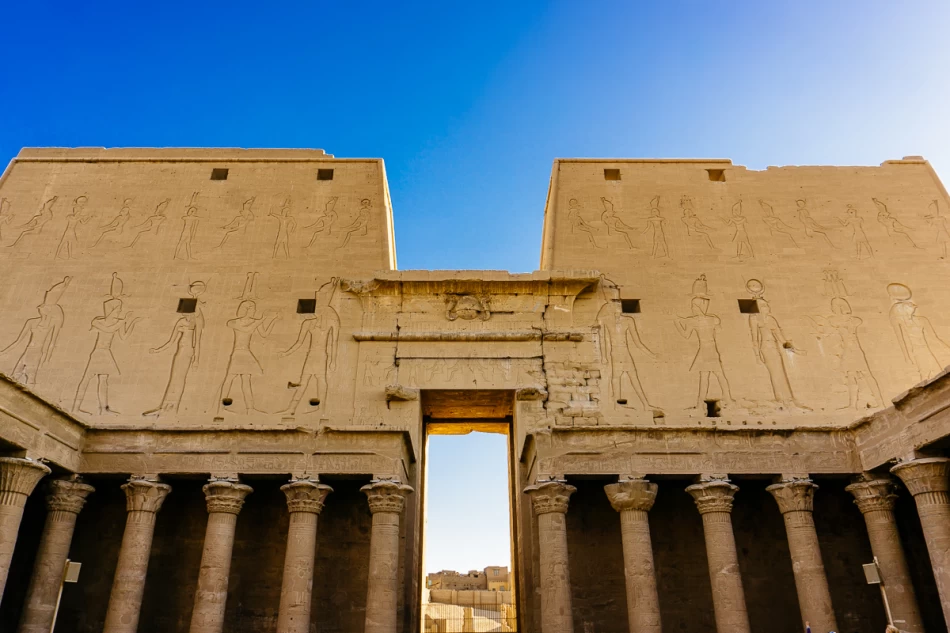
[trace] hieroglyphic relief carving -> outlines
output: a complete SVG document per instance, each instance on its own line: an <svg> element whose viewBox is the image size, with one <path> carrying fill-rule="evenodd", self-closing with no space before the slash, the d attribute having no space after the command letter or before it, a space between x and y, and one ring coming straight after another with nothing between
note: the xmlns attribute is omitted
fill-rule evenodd
<svg viewBox="0 0 950 633"><path fill-rule="evenodd" d="M310 248L313 244L319 235L325 231L327 235L330 235L334 224L338 218L338 214L335 210L335 206L338 198L334 196L328 199L326 203L324 212L319 216L313 224L303 227L305 229L315 228L308 243L305 248Z"/></svg>
<svg viewBox="0 0 950 633"><path fill-rule="evenodd" d="M907 240L913 248L918 249L920 248L913 239L908 228L891 215L885 203L873 197L872 200L878 209L877 220L886 230L889 237L901 236Z"/></svg>
<svg viewBox="0 0 950 633"><path fill-rule="evenodd" d="M67 223L55 252L55 257L68 259L73 257L78 252L79 246L79 238L77 232L77 225L87 223L93 218L85 213L85 206L88 201L87 196L79 196L75 200L70 214L66 216Z"/></svg>
<svg viewBox="0 0 950 633"><path fill-rule="evenodd" d="M194 192L186 208L185 214L182 218L182 227L176 247L173 259L189 260L193 260L192 245L197 229L200 218L197 214L198 210L196 203L198 192Z"/></svg>
<svg viewBox="0 0 950 633"><path fill-rule="evenodd" d="M636 321L631 315L622 313L620 301L608 299L597 315L597 322L602 330L600 340L602 357L608 362L610 368L612 397L620 406L628 406L628 400L623 393L624 379L630 385L643 408L652 410L655 416L662 416L662 409L650 402L640 382L636 365L630 346L631 342L649 357L655 360L656 356L641 340Z"/></svg>
<svg viewBox="0 0 950 633"><path fill-rule="evenodd" d="M446 317L450 322L460 318L463 320L473 320L477 318L482 321L486 321L490 319L491 315L487 297L480 298L472 295L448 295L446 298Z"/></svg>
<svg viewBox="0 0 950 633"><path fill-rule="evenodd" d="M125 226L131 218L131 205L134 198L125 198L119 212L111 221L104 225L98 227L102 230L92 246L94 249L104 239L106 235L113 233L117 235L122 235Z"/></svg>
<svg viewBox="0 0 950 633"><path fill-rule="evenodd" d="M221 227L225 231L220 242L216 248L222 248L227 242L231 235L238 232L245 233L248 225L254 221L255 217L253 213L253 205L255 201L255 197L251 197L243 203L241 211L227 224Z"/></svg>
<svg viewBox="0 0 950 633"><path fill-rule="evenodd" d="M66 277L49 288L45 293L43 301L37 308L39 316L27 319L15 341L0 351L2 353L19 346L25 339L26 346L14 365L12 375L13 379L29 386L35 386L38 372L49 362L59 332L64 322L64 311L58 303L72 278Z"/></svg>
<svg viewBox="0 0 950 633"><path fill-rule="evenodd" d="M278 355L282 358L292 354L309 342L298 382L288 384L288 388L294 388L290 403L283 413L294 414L311 381L315 382L317 397L310 400L310 409L305 412L310 413L319 409L321 403L325 403L327 395L327 377L335 368L340 327L340 317L332 303L339 280L334 277L315 292L317 308L313 316L306 319L301 324L297 339L293 345Z"/></svg>
<svg viewBox="0 0 950 633"><path fill-rule="evenodd" d="M652 243L651 258L660 258L669 256L669 252L664 230L663 225L666 221L662 216L659 208L660 196L656 196L650 200L651 209L647 224L641 234L645 234L652 230Z"/></svg>
<svg viewBox="0 0 950 633"><path fill-rule="evenodd" d="M764 296L764 285L758 279L750 279L745 286L756 303L758 312L749 314L749 324L753 348L757 361L764 365L768 372L773 393L773 400L780 405L807 410L811 410L796 401L789 379L786 364L785 353L804 354L804 351L796 349L790 340L784 334L777 320L771 313L771 306Z"/></svg>
<svg viewBox="0 0 950 633"><path fill-rule="evenodd" d="M160 353L174 346L175 350L168 379L161 402L157 408L143 412L142 416L158 416L164 413L177 413L184 391L190 369L198 367L202 335L205 323L200 297L206 289L206 284L200 280L189 284L189 294L197 301L194 312L181 314L173 327L169 339L161 346L148 350L152 354Z"/></svg>
<svg viewBox="0 0 950 633"><path fill-rule="evenodd" d="M874 253L863 227L863 221L859 216L858 211L852 204L848 204L847 207L845 217L838 220L842 227L851 228L851 240L854 251L855 257L860 260L868 257L873 257Z"/></svg>
<svg viewBox="0 0 950 633"><path fill-rule="evenodd" d="M948 243L950 243L950 231L948 231L947 218L939 213L939 203L936 199L931 201L927 208L929 212L925 217L929 224L933 229L935 236L935 241L941 251L940 259L947 259L948 255ZM3 214L0 214L1 219Z"/></svg>
<svg viewBox="0 0 950 633"><path fill-rule="evenodd" d="M824 283L823 296L836 297L846 297L850 296L847 287L838 270L833 268L823 269L823 281Z"/></svg>
<svg viewBox="0 0 950 633"><path fill-rule="evenodd" d="M691 236L696 235L702 237L706 244L714 251L720 250L715 247L710 237L710 233L713 229L703 223L699 217L695 214L691 198L684 195L681 199L680 204L683 211L681 219L687 230L687 236Z"/></svg>
<svg viewBox="0 0 950 633"><path fill-rule="evenodd" d="M820 224L811 217L810 212L806 205L806 200L799 198L796 202L799 219L803 226L806 237L812 238L819 234L832 248L836 248L828 235L829 228Z"/></svg>
<svg viewBox="0 0 950 633"><path fill-rule="evenodd" d="M277 258L278 253L282 253L284 258L290 258L290 237L295 232L297 224L295 219L291 216L291 198L287 197L283 203L279 211L269 213L269 216L278 220L278 230L273 249L272 258Z"/></svg>
<svg viewBox="0 0 950 633"><path fill-rule="evenodd" d="M44 202L39 212L33 216L24 224L16 228L21 231L15 240L8 247L16 246L24 236L40 233L45 225L53 218L53 207L59 196L53 196Z"/></svg>
<svg viewBox="0 0 950 633"><path fill-rule="evenodd" d="M635 249L629 235L634 228L625 224L614 209L613 203L605 197L601 197L601 201L604 208L601 218L607 229L608 236L615 232L620 233L624 238L629 248Z"/></svg>
<svg viewBox="0 0 950 633"><path fill-rule="evenodd" d="M110 409L108 397L108 380L110 376L119 375L120 371L112 352L112 345L117 334L123 341L130 335L139 317L132 317L132 312L122 313L122 296L123 283L116 273L113 273L110 288L110 298L103 303L104 316L93 318L90 328L96 330L96 339L75 395L72 410L93 413L82 408L89 385L93 378L97 379L98 414L119 413Z"/></svg>
<svg viewBox="0 0 950 633"><path fill-rule="evenodd" d="M594 229L581 215L582 210L579 201L575 198L570 198L568 205L568 219L571 229L571 233L574 234L579 232L585 234L591 245L596 248L600 248L597 244L594 238Z"/></svg>
<svg viewBox="0 0 950 633"><path fill-rule="evenodd" d="M260 317L256 316L256 303L250 298L254 296L254 286L256 279L256 273L249 273L246 282L241 301L236 309L236 318L227 321L227 325L233 332L233 342L228 364L216 404L218 411L222 406L231 407L230 395L234 380L239 378L243 398L244 414L252 410L257 411L254 404L252 377L263 375L263 369L251 348L252 336L257 333L266 338L271 332L279 314L270 314L266 312Z"/></svg>
<svg viewBox="0 0 950 633"><path fill-rule="evenodd" d="M3 227L10 224L13 219L13 214L10 212L11 204L7 198L0 198L0 242L3 238Z"/></svg>
<svg viewBox="0 0 950 633"><path fill-rule="evenodd" d="M741 263L746 255L755 258L754 252L746 227L747 218L743 215L742 204L741 200L732 205L731 211L731 215L722 221L728 226L732 226L734 231L732 239L736 247L734 258L738 259Z"/></svg>
<svg viewBox="0 0 950 633"><path fill-rule="evenodd" d="M792 232L794 228L783 221L774 211L773 207L764 200L760 199L758 202L764 214L763 219L773 237L777 234L786 236L794 247L798 249L798 245L794 238Z"/></svg>
<svg viewBox="0 0 950 633"><path fill-rule="evenodd" d="M344 248L349 242L352 236L356 235L363 236L367 236L372 204L369 198L365 198L360 201L360 208L354 221L349 225L342 228L345 232L344 239L338 250Z"/></svg>
<svg viewBox="0 0 950 633"><path fill-rule="evenodd" d="M942 370L943 364L938 361L935 350L939 344L944 351L950 350L950 346L939 337L928 319L917 314L918 307L912 299L912 290L902 283L892 283L887 286L887 292L892 302L889 312L889 318L906 361L914 365L921 381L931 379Z"/></svg>
<svg viewBox="0 0 950 633"><path fill-rule="evenodd" d="M135 233L132 242L124 248L133 248L143 235L153 232L158 236L166 219L166 211L167 207L170 202L170 198L166 198L157 205L152 215L148 217L145 221L132 229Z"/></svg>
<svg viewBox="0 0 950 633"><path fill-rule="evenodd" d="M673 323L684 338L689 339L696 333L698 344L697 351L690 366L690 371L697 371L699 375L699 387L696 407L702 411L706 411L705 402L709 397L710 376L716 377L721 391L723 404L728 404L732 399L730 387L724 371L716 339L716 331L720 328L721 320L717 315L707 313L712 298L708 295L707 281L704 274L693 282L691 304L692 316L678 319Z"/></svg>
<svg viewBox="0 0 950 633"><path fill-rule="evenodd" d="M391 384L395 379L396 368L391 358L384 360L368 360L363 363L363 368L362 385L365 387L378 387L384 385Z"/></svg>
<svg viewBox="0 0 950 633"><path fill-rule="evenodd" d="M845 297L848 293L843 281L835 270L827 270L825 274L826 294L831 294L831 316L810 318L816 326L820 349L824 350L823 343L825 339L833 339L833 353L836 358L836 368L843 374L848 388L849 398L848 404L838 409L862 409L861 391L862 385L871 397L866 402L868 406L875 408L884 403L878 383L871 370L858 335L858 329L864 321L860 318L853 315L851 306Z"/></svg>

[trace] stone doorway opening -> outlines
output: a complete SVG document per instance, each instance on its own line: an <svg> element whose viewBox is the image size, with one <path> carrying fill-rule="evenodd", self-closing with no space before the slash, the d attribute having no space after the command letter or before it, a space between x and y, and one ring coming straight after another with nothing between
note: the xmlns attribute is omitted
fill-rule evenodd
<svg viewBox="0 0 950 633"><path fill-rule="evenodd" d="M512 518L515 514L513 448L514 392L505 390L422 390L422 407L424 436L421 591L421 633L517 632L518 626L515 593L515 531Z"/></svg>

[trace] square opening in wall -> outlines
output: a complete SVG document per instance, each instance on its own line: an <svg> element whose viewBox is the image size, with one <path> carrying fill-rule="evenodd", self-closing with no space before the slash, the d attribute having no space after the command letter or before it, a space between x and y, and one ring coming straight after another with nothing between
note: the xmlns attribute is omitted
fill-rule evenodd
<svg viewBox="0 0 950 633"><path fill-rule="evenodd" d="M708 180L716 182L726 182L725 171L722 169L706 169L708 176Z"/></svg>
<svg viewBox="0 0 950 633"><path fill-rule="evenodd" d="M297 312L299 314L314 314L316 307L316 299L298 299Z"/></svg>
<svg viewBox="0 0 950 633"><path fill-rule="evenodd" d="M759 308L756 299L739 299L738 302L740 312L746 314L752 314L759 313Z"/></svg>
<svg viewBox="0 0 950 633"><path fill-rule="evenodd" d="M604 168L604 180L613 180L617 181L621 180L620 170L615 168Z"/></svg>
<svg viewBox="0 0 950 633"><path fill-rule="evenodd" d="M180 298L178 303L177 312L180 313L192 313L196 312L197 302L197 298Z"/></svg>
<svg viewBox="0 0 950 633"><path fill-rule="evenodd" d="M705 400L706 410L706 417L720 417L721 408L719 400Z"/></svg>
<svg viewBox="0 0 950 633"><path fill-rule="evenodd" d="M637 314L641 312L640 301L639 299L621 299L621 303L622 313L629 314Z"/></svg>
<svg viewBox="0 0 950 633"><path fill-rule="evenodd" d="M229 168L213 168L211 174L210 180L217 180L221 181L228 179Z"/></svg>
<svg viewBox="0 0 950 633"><path fill-rule="evenodd" d="M317 181L326 181L333 180L334 174L334 169L318 169L317 176Z"/></svg>

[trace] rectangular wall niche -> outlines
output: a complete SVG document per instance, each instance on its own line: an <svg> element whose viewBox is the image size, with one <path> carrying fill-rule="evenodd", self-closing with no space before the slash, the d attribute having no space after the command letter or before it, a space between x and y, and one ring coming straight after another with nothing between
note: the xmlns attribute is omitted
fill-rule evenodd
<svg viewBox="0 0 950 633"><path fill-rule="evenodd" d="M297 312L299 314L314 314L316 306L316 298L308 298L306 299L298 299Z"/></svg>
<svg viewBox="0 0 950 633"><path fill-rule="evenodd" d="M640 299L621 299L621 303L622 313L629 314L638 314L641 312Z"/></svg>
<svg viewBox="0 0 950 633"><path fill-rule="evenodd" d="M180 298L178 303L177 312L180 313L192 313L196 312L197 302L197 298Z"/></svg>
<svg viewBox="0 0 950 633"><path fill-rule="evenodd" d="M326 181L333 180L334 174L334 169L318 169L317 176L317 181Z"/></svg>
<svg viewBox="0 0 950 633"><path fill-rule="evenodd" d="M739 299L738 302L740 312L746 314L750 314L759 313L759 308L756 299Z"/></svg>
<svg viewBox="0 0 950 633"><path fill-rule="evenodd" d="M706 169L708 176L708 180L716 182L726 182L725 171L722 169Z"/></svg>
<svg viewBox="0 0 950 633"><path fill-rule="evenodd" d="M225 168L213 168L211 173L210 180L214 180L221 181L228 179L228 175L229 169Z"/></svg>
<svg viewBox="0 0 950 633"><path fill-rule="evenodd" d="M620 170L615 168L604 168L604 180L613 180L617 181L621 180Z"/></svg>

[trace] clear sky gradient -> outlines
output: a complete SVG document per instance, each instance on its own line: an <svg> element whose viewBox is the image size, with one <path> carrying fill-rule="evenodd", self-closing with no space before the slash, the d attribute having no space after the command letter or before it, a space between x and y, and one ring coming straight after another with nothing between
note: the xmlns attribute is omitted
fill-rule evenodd
<svg viewBox="0 0 950 633"><path fill-rule="evenodd" d="M182 146L317 147L341 157L383 157L393 199L399 268L487 268L529 271L538 267L543 206L554 157L718 157L755 169L784 164L875 164L906 155L923 155L950 181L950 3L946 0L875 0L591 2L285 2L32 2L6 2L1 15L5 58L0 68L0 163L14 156L22 146ZM445 499L430 497L429 524L467 485L451 486ZM456 478L478 483L485 471L475 464ZM454 564L430 556L428 562L438 568ZM485 552L498 550L498 542L485 540ZM479 548L478 532L463 546ZM492 536L508 539L507 527Z"/></svg>

